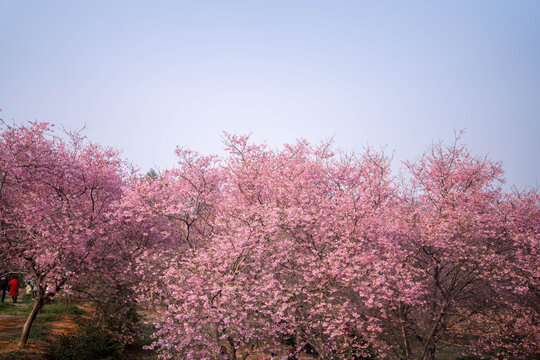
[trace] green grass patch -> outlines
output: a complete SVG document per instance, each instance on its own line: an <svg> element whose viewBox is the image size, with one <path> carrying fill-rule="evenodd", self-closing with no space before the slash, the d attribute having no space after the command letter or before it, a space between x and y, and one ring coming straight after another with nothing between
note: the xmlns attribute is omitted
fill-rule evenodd
<svg viewBox="0 0 540 360"><path fill-rule="evenodd" d="M0 313L4 313L6 310L10 308L14 307L16 306L12 304L7 302L4 302L0 303Z"/></svg>
<svg viewBox="0 0 540 360"><path fill-rule="evenodd" d="M49 339L51 335L51 331L52 327L47 324L38 324L34 323L31 328L28 338L30 340L44 341ZM18 330L2 338L5 341L15 341L19 340L22 334L22 329L18 329Z"/></svg>
<svg viewBox="0 0 540 360"><path fill-rule="evenodd" d="M34 324L30 330L29 337L29 339L43 341L47 339L50 336L51 332L51 326L49 325L42 325Z"/></svg>
<svg viewBox="0 0 540 360"><path fill-rule="evenodd" d="M24 316L24 317L28 316L31 310L31 304L27 305L19 306L12 304L14 303L10 303L4 302L6 303L0 303L0 314L11 315L20 316Z"/></svg>
<svg viewBox="0 0 540 360"><path fill-rule="evenodd" d="M58 302L53 302L53 303L45 305L43 309L39 312L43 314L74 315L82 315L86 313L86 312L73 304Z"/></svg>
<svg viewBox="0 0 540 360"><path fill-rule="evenodd" d="M86 312L73 304L57 302L45 305L39 312L38 315L43 314L68 315L82 315ZM4 302L6 303L0 303L0 314L13 315L18 316L22 316L27 317L32 309L33 303L30 303L22 305L15 305L12 303Z"/></svg>
<svg viewBox="0 0 540 360"><path fill-rule="evenodd" d="M18 330L10 331L8 332L10 333L5 333L0 336L0 339L3 341L15 341L19 340L21 336L21 332L20 329L16 329Z"/></svg>
<svg viewBox="0 0 540 360"><path fill-rule="evenodd" d="M44 323L56 321L61 319L61 317L59 314L49 313L42 313L44 314L38 313L36 321L37 321L41 323Z"/></svg>

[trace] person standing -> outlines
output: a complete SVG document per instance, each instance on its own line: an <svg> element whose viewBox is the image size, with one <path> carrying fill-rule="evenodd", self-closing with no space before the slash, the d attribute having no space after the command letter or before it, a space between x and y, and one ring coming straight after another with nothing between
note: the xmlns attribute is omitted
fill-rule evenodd
<svg viewBox="0 0 540 360"><path fill-rule="evenodd" d="M32 297L35 298L37 297L37 288L36 284L32 281L30 283L32 293Z"/></svg>
<svg viewBox="0 0 540 360"><path fill-rule="evenodd" d="M16 278L14 278L10 281L9 285L10 287L9 296L11 296L14 304L15 302L16 304L18 295L19 282Z"/></svg>
<svg viewBox="0 0 540 360"><path fill-rule="evenodd" d="M5 299L6 291L7 291L9 282L8 281L7 275L2 275L0 278L0 284L1 298L1 302L3 303Z"/></svg>
<svg viewBox="0 0 540 360"><path fill-rule="evenodd" d="M32 292L31 285L30 281L26 281L27 287L26 285L25 292L26 298L27 300L32 298Z"/></svg>

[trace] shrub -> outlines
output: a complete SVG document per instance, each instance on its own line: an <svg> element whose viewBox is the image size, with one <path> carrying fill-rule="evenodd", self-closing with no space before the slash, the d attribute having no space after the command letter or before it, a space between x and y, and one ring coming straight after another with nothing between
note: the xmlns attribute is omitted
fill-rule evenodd
<svg viewBox="0 0 540 360"><path fill-rule="evenodd" d="M56 342L50 344L47 350L46 359L51 360L110 360L117 359L122 346L116 340L111 332L104 329L93 319L81 320L78 325L78 330L75 334L69 335L61 335Z"/></svg>

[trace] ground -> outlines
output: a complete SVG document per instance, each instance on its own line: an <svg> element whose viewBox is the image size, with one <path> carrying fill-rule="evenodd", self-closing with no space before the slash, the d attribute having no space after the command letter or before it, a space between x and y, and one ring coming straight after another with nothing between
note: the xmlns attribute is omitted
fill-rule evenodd
<svg viewBox="0 0 540 360"><path fill-rule="evenodd" d="M56 340L62 334L66 335L77 331L76 321L89 316L92 309L86 305L61 302L56 302L45 306L40 312L32 327L26 349L20 349L17 344L21 334L23 326L32 306L30 299L25 299L21 302L13 303L7 299L5 303L0 303L0 360L44 360L46 351L48 345ZM156 360L155 354L150 351L143 350L140 346L128 346L122 355L122 360Z"/></svg>

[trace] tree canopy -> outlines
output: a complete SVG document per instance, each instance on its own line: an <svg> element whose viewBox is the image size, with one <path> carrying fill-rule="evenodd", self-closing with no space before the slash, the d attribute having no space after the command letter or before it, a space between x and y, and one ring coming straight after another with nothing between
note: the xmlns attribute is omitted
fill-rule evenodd
<svg viewBox="0 0 540 360"><path fill-rule="evenodd" d="M247 359L258 350L282 358L285 345L290 355L307 350L322 359L385 357L404 359L433 359L442 345L454 344L479 356L525 358L537 356L540 342L539 313L539 269L540 199L537 189L506 189L501 164L472 154L458 136L453 144L436 143L416 160L404 163L405 177L393 176L389 157L372 149L350 153L336 151L330 141L314 146L303 140L275 149L252 143L248 136L225 136L226 156L201 155L188 149L177 148L177 167L147 174L131 172L115 151L91 143L75 132L66 140L53 136L51 124L32 123L24 127L6 126L0 138L0 208L2 260L32 276L40 293L27 323L28 330L38 310L61 290L82 292L107 283L118 306L109 316L128 317L139 302L157 313L153 345L162 359ZM128 340L135 329L129 325L115 327L116 332Z"/></svg>

